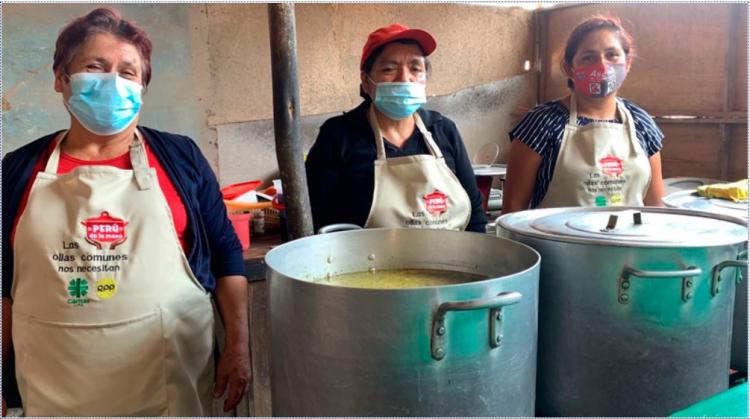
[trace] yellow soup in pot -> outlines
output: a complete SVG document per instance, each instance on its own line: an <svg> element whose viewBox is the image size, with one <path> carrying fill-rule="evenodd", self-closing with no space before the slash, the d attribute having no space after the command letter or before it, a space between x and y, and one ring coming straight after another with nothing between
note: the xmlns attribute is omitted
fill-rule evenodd
<svg viewBox="0 0 750 419"><path fill-rule="evenodd" d="M459 284L483 280L488 278L482 275L453 271L425 269L395 269L391 270L378 270L341 274L320 280L319 282L331 285L356 288L389 289L411 288L450 285Z"/></svg>

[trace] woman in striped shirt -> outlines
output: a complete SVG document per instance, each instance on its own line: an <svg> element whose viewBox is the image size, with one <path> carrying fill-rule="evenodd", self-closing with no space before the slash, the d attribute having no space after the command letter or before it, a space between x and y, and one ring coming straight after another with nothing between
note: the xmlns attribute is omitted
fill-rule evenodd
<svg viewBox="0 0 750 419"><path fill-rule="evenodd" d="M631 206L660 205L664 189L662 180L660 152L664 135L645 111L631 102L617 97L617 92L629 70L634 55L632 39L617 18L597 16L585 20L574 29L567 42L562 67L568 78L569 96L537 106L528 112L509 134L512 141L503 201L503 213L540 207L627 205Z"/></svg>

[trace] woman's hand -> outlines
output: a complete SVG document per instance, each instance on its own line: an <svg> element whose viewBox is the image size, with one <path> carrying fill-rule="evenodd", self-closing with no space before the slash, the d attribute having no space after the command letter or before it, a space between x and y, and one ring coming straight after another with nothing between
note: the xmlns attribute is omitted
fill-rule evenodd
<svg viewBox="0 0 750 419"><path fill-rule="evenodd" d="M233 344L230 346L226 346L220 354L216 375L216 381L213 392L214 398L221 398L226 392L227 396L222 409L226 412L235 408L244 395L247 389L251 379L251 371L249 349L247 345L237 344Z"/></svg>
<svg viewBox="0 0 750 419"><path fill-rule="evenodd" d="M252 376L249 348L249 337L247 299L247 279L240 275L218 277L215 293L216 302L222 318L225 331L225 343L223 351L220 355L213 394L215 398L219 398L226 393L227 397L223 408L225 412L235 408L244 395Z"/></svg>

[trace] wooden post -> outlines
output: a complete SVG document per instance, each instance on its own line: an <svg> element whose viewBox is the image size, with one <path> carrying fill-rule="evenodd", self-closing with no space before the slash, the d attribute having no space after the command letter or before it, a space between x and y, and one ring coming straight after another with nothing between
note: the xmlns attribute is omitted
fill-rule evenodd
<svg viewBox="0 0 750 419"><path fill-rule="evenodd" d="M286 209L288 232L292 239L313 235L313 225L305 172L299 117L300 112L296 57L296 34L294 8L294 3L276 3L268 5L268 14L271 52L274 128L276 152L281 178L284 188L284 197Z"/></svg>
<svg viewBox="0 0 750 419"><path fill-rule="evenodd" d="M725 54L725 69L724 74L725 78L722 91L723 98L722 107L723 112L733 111L736 105L734 95L733 84L737 78L736 59L738 44L736 35L740 24L740 19L743 15L741 7L748 7L744 4L731 4L728 8L727 37L727 48ZM730 156L732 142L732 130L731 125L723 123L719 125L720 149L720 178L728 181Z"/></svg>

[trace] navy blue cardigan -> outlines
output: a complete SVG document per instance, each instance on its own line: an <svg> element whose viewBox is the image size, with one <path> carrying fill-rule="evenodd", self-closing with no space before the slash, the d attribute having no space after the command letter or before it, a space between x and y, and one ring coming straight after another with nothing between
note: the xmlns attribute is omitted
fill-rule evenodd
<svg viewBox="0 0 750 419"><path fill-rule="evenodd" d="M313 220L316 229L329 224L340 223L350 223L364 226L372 204L374 185L374 162L377 156L375 141L367 116L369 102L365 101L352 111L329 119L321 126L319 134L306 159L306 170ZM471 200L471 218L465 230L484 233L487 220L481 206L482 198L478 189L471 163L460 135L453 121L434 111L419 109L418 113L444 155L446 164L455 174ZM416 129L400 150L388 142L384 142L386 157L390 158L430 153L420 131Z"/></svg>
<svg viewBox="0 0 750 419"><path fill-rule="evenodd" d="M244 266L241 245L227 216L217 180L209 164L196 145L190 138L144 127L138 127L174 185L185 205L188 218L188 228L193 241L188 257L189 264L200 283L211 293L215 288L217 277L232 275L244 275ZM58 133L54 133L34 141L6 155L2 162L2 296L10 298L13 275L13 250L9 241L12 228L24 190L39 159Z"/></svg>

